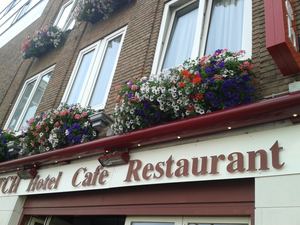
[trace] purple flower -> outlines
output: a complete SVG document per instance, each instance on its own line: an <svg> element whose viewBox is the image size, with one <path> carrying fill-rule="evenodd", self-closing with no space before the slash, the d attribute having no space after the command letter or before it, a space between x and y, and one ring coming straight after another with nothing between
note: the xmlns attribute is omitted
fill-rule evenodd
<svg viewBox="0 0 300 225"><path fill-rule="evenodd" d="M214 60L213 60L209 63L212 65L216 65L216 61Z"/></svg>
<svg viewBox="0 0 300 225"><path fill-rule="evenodd" d="M248 75L244 75L243 77L242 75L242 79L244 82L248 82L250 79L250 77Z"/></svg>
<svg viewBox="0 0 300 225"><path fill-rule="evenodd" d="M208 74L211 74L213 72L212 68L205 68L205 72Z"/></svg>
<svg viewBox="0 0 300 225"><path fill-rule="evenodd" d="M128 95L128 99L130 99L132 97L132 93L130 92Z"/></svg>
<svg viewBox="0 0 300 225"><path fill-rule="evenodd" d="M215 78L210 78L210 80L209 80L212 84L215 80Z"/></svg>
<svg viewBox="0 0 300 225"><path fill-rule="evenodd" d="M245 104L249 104L249 103L253 102L252 96L246 96L245 100L244 101Z"/></svg>
<svg viewBox="0 0 300 225"><path fill-rule="evenodd" d="M206 98L209 99L213 99L214 97L214 93L213 92L209 92L206 94Z"/></svg>
<svg viewBox="0 0 300 225"><path fill-rule="evenodd" d="M216 108L220 105L219 104L217 101L213 101L212 103L212 107L215 108Z"/></svg>
<svg viewBox="0 0 300 225"><path fill-rule="evenodd" d="M253 92L254 90L255 89L251 86L247 86L245 90L245 92Z"/></svg>
<svg viewBox="0 0 300 225"><path fill-rule="evenodd" d="M219 68L221 69L225 67L225 64L222 60L218 65Z"/></svg>

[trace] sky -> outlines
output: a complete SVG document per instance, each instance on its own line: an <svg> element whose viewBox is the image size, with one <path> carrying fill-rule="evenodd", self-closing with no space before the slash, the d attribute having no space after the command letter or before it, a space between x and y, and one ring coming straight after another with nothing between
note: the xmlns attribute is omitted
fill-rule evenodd
<svg viewBox="0 0 300 225"><path fill-rule="evenodd" d="M0 13L9 3L13 0L0 0Z"/></svg>

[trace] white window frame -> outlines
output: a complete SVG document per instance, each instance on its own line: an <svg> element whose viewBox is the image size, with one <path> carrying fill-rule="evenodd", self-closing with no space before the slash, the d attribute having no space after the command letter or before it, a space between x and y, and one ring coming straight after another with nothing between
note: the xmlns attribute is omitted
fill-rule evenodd
<svg viewBox="0 0 300 225"><path fill-rule="evenodd" d="M67 18L65 23L61 29L64 31L67 30L71 23L73 22L74 18L72 18L72 14L76 6L78 0L70 0L62 6L54 23L54 26L57 26L62 16L65 9L66 8L70 5L72 5L70 12Z"/></svg>
<svg viewBox="0 0 300 225"><path fill-rule="evenodd" d="M33 87L25 105L20 116L17 121L15 127L15 131L19 131L21 124L26 113L28 109L30 103L43 76L46 75L54 70L55 66L56 65L54 65L50 67L36 75L26 81L22 89L14 106L6 123L4 127L4 129L7 129L17 108L20 102L28 84L34 81L35 81L35 83Z"/></svg>
<svg viewBox="0 0 300 225"><path fill-rule="evenodd" d="M172 0L165 4L161 26L157 43L155 53L151 74L156 74L160 72L162 68L171 34L174 21L175 20L176 12L193 3L199 1L197 22L193 46L191 55L191 59L195 59L204 55L208 33L211 12L212 10L212 4L213 0ZM252 52L252 0L244 0L244 15L243 26L242 45L242 49L246 51L246 55L243 59L251 58Z"/></svg>
<svg viewBox="0 0 300 225"><path fill-rule="evenodd" d="M94 53L86 76L76 103L79 103L83 108L88 106L92 96L97 80L105 55L108 43L115 38L122 35L120 45L112 71L106 90L103 103L92 107L94 109L99 110L104 109L107 100L111 85L114 75L118 60L122 47L127 28L126 26L111 34L107 36L101 40L81 50L78 56L73 70L69 81L62 99L62 102L67 102L68 98L70 94L84 55L94 50Z"/></svg>
<svg viewBox="0 0 300 225"><path fill-rule="evenodd" d="M133 216L130 216L126 217L125 225L134 225L131 223L135 222L156 223L174 223L174 225L189 225L190 223L197 224L201 223L206 224L236 224L240 224L251 225L251 218L249 217L190 217L186 216L180 217L179 216L171 217L165 216L167 217L157 217Z"/></svg>

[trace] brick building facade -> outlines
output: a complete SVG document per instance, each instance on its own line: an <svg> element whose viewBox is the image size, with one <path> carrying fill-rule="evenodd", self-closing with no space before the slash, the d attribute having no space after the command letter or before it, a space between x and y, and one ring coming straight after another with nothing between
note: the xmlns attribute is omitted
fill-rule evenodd
<svg viewBox="0 0 300 225"><path fill-rule="evenodd" d="M21 53L21 45L28 34L33 34L36 29L55 21L61 9L69 0L49 0L42 13L37 19L4 44L0 49L0 127L4 128L23 87L26 81L54 65L51 77L36 111L36 115L51 108L57 108L62 101L77 60L83 50L90 45L94 44L126 26L126 34L122 37L124 38L104 109L105 113L109 114L113 113L115 103L114 96L116 92L114 87L135 77L150 76L154 60L165 7L169 0L135 0L129 7L124 7L113 13L109 19L100 21L94 24L83 22L75 26L68 35L64 45L51 51L39 58L23 60ZM252 54L253 70L256 78L255 91L259 100L269 99L273 97L289 95L289 84L295 81L300 81L300 73L284 77L266 48L266 36L265 25L264 2L260 0L243 0L252 2ZM218 206L218 212L214 214L209 211L198 215L204 216L247 216L251 218L250 224L264 224L268 217L263 217L258 210L254 215L254 208L250 214L246 205L250 202L252 208L254 203L254 180L244 179L245 183L235 180L236 186L218 181L207 182L205 187L197 186L205 192L219 185L224 185L229 197L235 198L232 190L237 191L239 196L243 195L238 187L245 188L245 199L239 203L241 208L245 207L245 213L235 214L231 212L227 215L222 212L222 206ZM35 204L40 201L41 207L45 207L41 201L51 201L52 195L46 195L39 200L32 198L27 203L28 214L17 213L16 218L21 216L20 224L25 224L25 220L31 212L31 202ZM130 205L130 196L137 202L138 197L134 197L134 192L143 199L143 193L149 191L150 196L162 195L152 191L146 187L139 189L129 189L129 197L122 203ZM300 0L294 0L294 5L298 31L300 31ZM152 209L154 216L179 216L179 211L173 214L165 209L162 214ZM167 201L160 204L172 205L172 196L167 194L168 185L163 187ZM184 185L175 187L168 184L170 188L174 188L174 195L179 194ZM114 189L113 193L107 192L107 196L122 195L122 190ZM180 201L186 201L194 205L192 196L186 195ZM265 126L281 127L276 123L286 118L282 118L271 122L274 124ZM71 204L72 191L65 196L67 202ZM298 220L297 213L292 214L290 222ZM194 216L199 214L185 211L182 216L188 215ZM6 225L18 224L10 218ZM259 186L263 187L268 181L260 180ZM228 202L222 198L221 201L227 202L230 207L234 204L234 200ZM147 215L146 210L137 213L138 216ZM260 127L256 128L249 127L250 133L256 129L264 130ZM240 130L236 135L247 133L247 130ZM53 194L54 198L65 199L58 194ZM136 215L131 212L126 214L126 210L121 211L124 215ZM103 205L111 207L111 203L104 201ZM87 201L82 193L78 198ZM58 206L53 202L49 204L54 208ZM91 190L88 194L90 200L93 195ZM287 206L299 208L299 204ZM205 196L203 196L196 201L201 202ZM173 146L176 144L166 144L162 146ZM193 189L192 185L188 183L187 187ZM38 215L51 215L43 212ZM297 179L285 177L289 179L294 181ZM114 215L111 211L106 215ZM244 222L234 224L249 224ZM181 143L188 144L189 140ZM300 199L299 193L295 198ZM224 133L224 137L231 136ZM277 185L280 181L274 180ZM188 3L188 0L181 0ZM118 201L114 197L113 201ZM213 139L218 137L207 138ZM291 192L296 193L293 189ZM154 199L159 202L158 198ZM97 214L93 211L93 215Z"/></svg>

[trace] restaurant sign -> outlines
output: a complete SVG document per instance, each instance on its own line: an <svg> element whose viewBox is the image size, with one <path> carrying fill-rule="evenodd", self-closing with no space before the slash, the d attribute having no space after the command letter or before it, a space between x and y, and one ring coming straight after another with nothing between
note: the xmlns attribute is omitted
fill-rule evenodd
<svg viewBox="0 0 300 225"><path fill-rule="evenodd" d="M299 162L295 156L299 154L300 145L300 141L297 135L300 129L300 125L295 126L235 136L179 145L152 150L147 150L135 152L131 152L131 159L127 165L121 165L113 167L102 167L98 162L97 157L93 157L72 162L68 165L43 168L38 170L38 174L34 179L22 180L15 174L10 174L0 177L0 196L15 195L25 195L47 193L67 192L78 191L113 188L128 186L144 185L168 183L181 182L187 182L222 179L246 178L253 177L273 176L300 173Z"/></svg>

